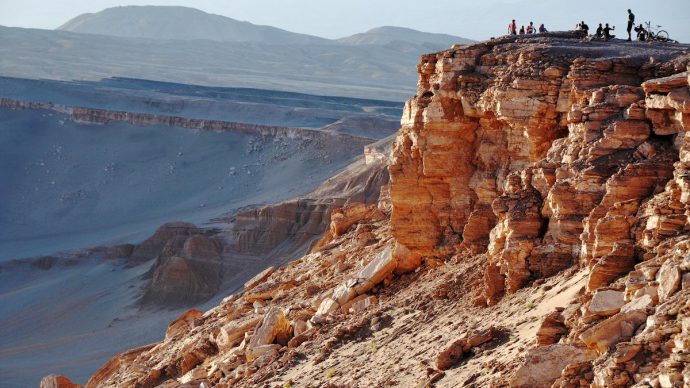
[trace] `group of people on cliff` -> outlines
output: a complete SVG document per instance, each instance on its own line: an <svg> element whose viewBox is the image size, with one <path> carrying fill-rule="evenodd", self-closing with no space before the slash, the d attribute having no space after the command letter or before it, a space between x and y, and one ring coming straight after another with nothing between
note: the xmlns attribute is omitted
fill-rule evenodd
<svg viewBox="0 0 690 388"><path fill-rule="evenodd" d="M615 35L611 34L611 31L615 30L615 26L609 26L609 22L603 26L604 23L599 23L598 27L595 32L592 38L608 40L615 38ZM635 16L632 11L628 9L628 16L627 29L628 37L627 41L632 41L632 32L635 21ZM582 21L576 25L576 31L581 31L585 37L589 37L589 26L583 21ZM646 31L640 23L639 27L634 28L637 33L638 40L645 40Z"/></svg>
<svg viewBox="0 0 690 388"><path fill-rule="evenodd" d="M508 26L508 31L510 35L525 34L534 34L538 32L541 33L547 32L547 30L544 25L545 24L540 24L538 30L534 25L531 20L529 24L526 28L523 24L518 33L516 22L514 18Z"/></svg>
<svg viewBox="0 0 690 388"><path fill-rule="evenodd" d="M509 35L528 34L548 32L543 23L541 24L537 30L531 20L528 27L522 26L518 32L515 19L514 18L508 26L508 31ZM635 16L629 8L628 10L628 21L627 23L628 41L632 41L632 34L633 26L639 40L644 41L648 35L648 32L643 28L642 24L634 28ZM609 26L609 23L599 23L598 27L592 37L596 39L610 40L616 37L610 32L615 30L615 26ZM580 31L585 37L589 37L589 26L583 21L582 21L576 25L576 31Z"/></svg>

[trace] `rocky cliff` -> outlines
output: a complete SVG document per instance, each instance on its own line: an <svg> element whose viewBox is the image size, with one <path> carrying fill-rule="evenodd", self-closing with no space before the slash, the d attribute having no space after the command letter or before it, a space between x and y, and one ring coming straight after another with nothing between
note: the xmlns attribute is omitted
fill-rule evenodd
<svg viewBox="0 0 690 388"><path fill-rule="evenodd" d="M108 110L96 108L68 106L61 104L27 101L18 100L2 97L0 101L0 107L14 109L31 109L48 110L69 115L70 119L75 122L100 125L112 122L123 122L141 126L154 125L159 125L218 132L229 131L245 134L276 138L293 138L321 140L335 136L341 137L347 141L358 141L363 143L361 137L338 132L338 127L323 129L330 132L300 128L265 125L219 120L209 120L158 114ZM349 127L357 127L368 124L367 119L361 119L359 123L354 124Z"/></svg>
<svg viewBox="0 0 690 388"><path fill-rule="evenodd" d="M423 56L419 68L419 92L407 104L389 162L390 185L382 188L377 205L351 203L332 214L329 229L308 255L281 267L267 269L245 284L246 288L207 312L188 311L171 324L163 341L118 355L96 372L87 387L114 386L415 386L612 387L633 386L672 387L690 384L690 254L690 192L686 135L690 127L689 46L583 41L571 34L548 34L525 38L503 38Z"/></svg>

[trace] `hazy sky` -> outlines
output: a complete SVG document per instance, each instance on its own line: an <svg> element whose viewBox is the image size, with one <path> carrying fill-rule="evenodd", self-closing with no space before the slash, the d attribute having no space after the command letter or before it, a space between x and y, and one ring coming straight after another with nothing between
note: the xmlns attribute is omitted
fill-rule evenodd
<svg viewBox="0 0 690 388"><path fill-rule="evenodd" d="M571 29L580 20L585 20L591 27L600 22L608 22L616 26L618 35L625 34L626 8L632 8L638 22L650 20L668 30L671 36L683 42L690 42L690 0L637 0L633 1L609 0L431 0L193 0L65 0L58 1L37 0L0 0L0 25L51 29L82 13L99 11L105 8L121 5L183 5L257 24L271 25L292 31L332 38L342 37L383 25L403 26L430 32L442 32L479 40L503 34L510 19L515 18L519 24L527 24L531 19L536 25L543 23L551 30Z"/></svg>

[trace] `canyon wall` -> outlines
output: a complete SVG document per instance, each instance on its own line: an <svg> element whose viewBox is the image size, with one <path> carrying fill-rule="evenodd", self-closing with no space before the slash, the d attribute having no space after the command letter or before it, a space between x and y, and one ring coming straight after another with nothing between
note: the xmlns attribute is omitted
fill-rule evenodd
<svg viewBox="0 0 690 388"><path fill-rule="evenodd" d="M75 107L59 104L16 100L8 98L0 98L0 108L21 109L34 109L49 110L69 115L70 119L78 123L97 124L105 124L111 122L123 122L135 125L159 125L218 132L228 131L265 137L311 139L318 140L334 136L342 136L343 140L357 141L361 137L340 133L331 133L308 129L265 125L217 120L194 119L176 116L119 111L82 107Z"/></svg>
<svg viewBox="0 0 690 388"><path fill-rule="evenodd" d="M391 227L395 238L399 272L416 268L424 258L447 258L457 253L470 254L485 253L489 263L486 273L486 299L491 304L505 291L514 292L532 279L549 276L578 262L593 268L588 288L595 289L631 269L641 250L654 245L634 238L633 230L651 238L663 227L667 236L685 227L685 202L679 202L673 215L653 215L664 211L648 209L655 193L670 198L682 196L685 157L684 136L690 122L683 100L687 90L686 56L682 50L650 51L620 48L605 53L599 44L546 44L538 39L526 41L506 38L423 56L419 68L418 96L407 102L390 164L392 212ZM672 80L644 81L674 74Z"/></svg>

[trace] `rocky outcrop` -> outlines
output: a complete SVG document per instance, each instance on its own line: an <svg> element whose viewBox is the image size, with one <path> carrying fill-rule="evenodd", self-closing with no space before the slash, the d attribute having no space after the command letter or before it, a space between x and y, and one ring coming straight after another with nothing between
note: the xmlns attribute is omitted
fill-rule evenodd
<svg viewBox="0 0 690 388"><path fill-rule="evenodd" d="M183 306L207 300L217 292L220 286L222 277L222 259L220 255L222 244L217 240L213 240L206 236L209 232L187 223L169 223L160 227L153 236L135 247L132 256L132 260L141 260L152 257L156 259L151 270L151 280L141 301L146 305L153 304L165 306Z"/></svg>
<svg viewBox="0 0 690 388"><path fill-rule="evenodd" d="M391 175L392 229L403 256L418 264L422 257L447 258L458 252L486 252L489 260L487 271L487 301L492 304L503 291L514 292L532 279L548 276L579 262L592 268L588 289L595 290L631 270L636 261L634 233L641 221L636 210L672 178L679 153L669 135L680 132L683 124L683 106L684 75L641 83L675 70L650 63L646 56L626 50L620 57L594 58L594 47L581 46L571 50L560 45L508 39L501 39L421 57L418 95L406 104L400 134L396 140L389 169ZM667 59L683 54L681 50L662 53ZM669 97L658 98L649 95L667 91Z"/></svg>
<svg viewBox="0 0 690 388"><path fill-rule="evenodd" d="M553 382L560 377L562 371L566 366L588 360L588 355L584 352L576 347L565 345L556 344L536 348L530 351L525 362L516 372L510 383L511 388L551 387Z"/></svg>

